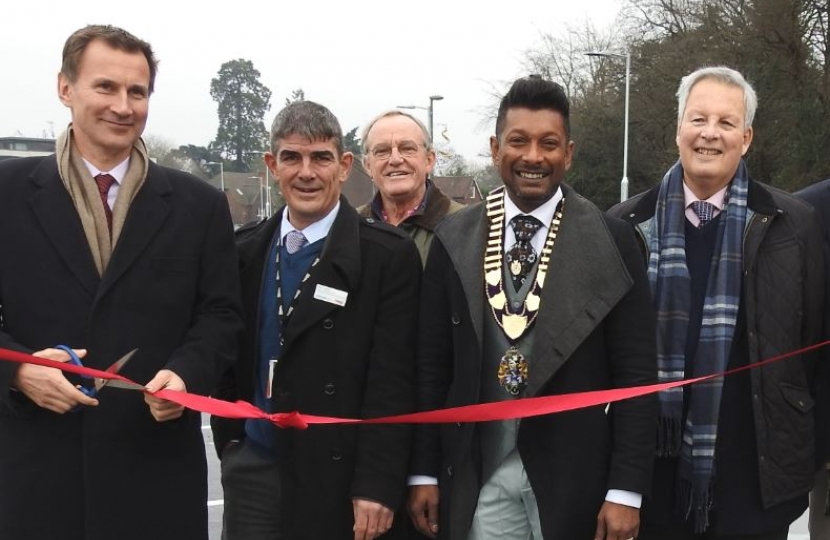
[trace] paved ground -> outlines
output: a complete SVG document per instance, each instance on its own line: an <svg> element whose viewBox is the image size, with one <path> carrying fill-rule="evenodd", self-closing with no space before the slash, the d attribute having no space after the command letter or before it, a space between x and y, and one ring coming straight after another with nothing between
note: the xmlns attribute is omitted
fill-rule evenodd
<svg viewBox="0 0 830 540"><path fill-rule="evenodd" d="M809 540L809 537L807 525L807 517L806 513L790 527L790 532L788 538L790 540Z"/></svg>
<svg viewBox="0 0 830 540"><path fill-rule="evenodd" d="M210 540L220 540L223 505L219 469L219 463L213 447L212 436L208 424L207 416L203 416L203 432L205 440L205 448L208 461L209 501L209 514ZM789 540L809 540L807 529L807 519L805 515L792 525L790 529Z"/></svg>
<svg viewBox="0 0 830 540"><path fill-rule="evenodd" d="M208 415L203 415L202 422L202 429L205 441L205 447L208 465L208 504L209 522L210 540L220 540L223 506L223 494L220 479L220 466L213 445L212 434L209 427Z"/></svg>

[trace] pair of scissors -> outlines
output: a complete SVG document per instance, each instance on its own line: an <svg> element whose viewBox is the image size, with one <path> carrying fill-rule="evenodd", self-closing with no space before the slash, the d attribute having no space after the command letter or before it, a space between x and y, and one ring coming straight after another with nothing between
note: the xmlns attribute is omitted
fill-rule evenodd
<svg viewBox="0 0 830 540"><path fill-rule="evenodd" d="M89 397L95 397L103 387L108 386L125 389L144 391L145 387L135 383L112 379L106 379L82 375L83 378L90 379L94 381L93 387L79 386L79 390ZM119 373L124 366L134 355L138 351L137 347L120 358L108 368L104 371L115 374ZM70 356L69 363L83 368L81 360L71 348L65 345L58 345L54 348L64 351Z"/></svg>

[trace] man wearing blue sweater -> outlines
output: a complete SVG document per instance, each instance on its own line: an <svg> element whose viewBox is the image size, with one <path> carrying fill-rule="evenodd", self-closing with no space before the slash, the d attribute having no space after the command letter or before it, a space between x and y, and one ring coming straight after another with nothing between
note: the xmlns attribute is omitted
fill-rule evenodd
<svg viewBox="0 0 830 540"><path fill-rule="evenodd" d="M246 324L235 369L226 378L219 397L250 401L268 412L298 411L316 415L369 418L414 411L414 346L421 267L416 247L404 232L370 218L360 218L339 193L352 165L353 155L344 151L341 127L332 113L321 105L306 101L290 104L277 115L272 125L271 150L264 158L285 199L287 205L269 220L238 230L237 241ZM372 539L388 531L405 492L411 430L406 426L313 426L306 430L280 430L266 421L212 419L216 446L221 458L225 505L223 538L227 540L292 539Z"/></svg>

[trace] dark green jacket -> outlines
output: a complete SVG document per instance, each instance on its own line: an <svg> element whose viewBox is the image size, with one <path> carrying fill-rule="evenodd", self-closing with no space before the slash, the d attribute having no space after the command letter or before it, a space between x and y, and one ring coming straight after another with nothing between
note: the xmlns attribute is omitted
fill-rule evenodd
<svg viewBox="0 0 830 540"><path fill-rule="evenodd" d="M446 216L464 208L462 204L455 202L444 194L431 180L427 180L427 188L422 206L417 212L407 218L398 226L410 235L416 245L423 265L425 266L435 229ZM370 203L357 208L358 215L365 218L374 218L382 221L380 192Z"/></svg>

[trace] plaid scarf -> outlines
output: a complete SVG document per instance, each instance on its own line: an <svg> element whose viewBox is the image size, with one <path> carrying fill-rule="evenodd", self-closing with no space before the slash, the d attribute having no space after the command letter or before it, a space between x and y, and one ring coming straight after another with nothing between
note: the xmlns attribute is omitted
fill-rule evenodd
<svg viewBox="0 0 830 540"><path fill-rule="evenodd" d="M658 314L658 377L660 382L680 380L687 376L685 352L690 308L690 276L686 262L685 239L685 208L682 167L679 161L665 175L659 188L654 227L649 242L648 274ZM723 381L718 378L685 389L689 393L689 406L681 436L684 400L684 390L679 388L659 393L660 423L658 429L658 456L679 456L678 506L686 518L693 514L695 532L703 532L709 525L717 430ZM690 376L695 377L724 371L727 366L738 313L742 283L742 257L743 235L747 214L747 177L745 164L742 160L727 193L725 210L721 214L716 233L717 238L705 293L699 341Z"/></svg>

